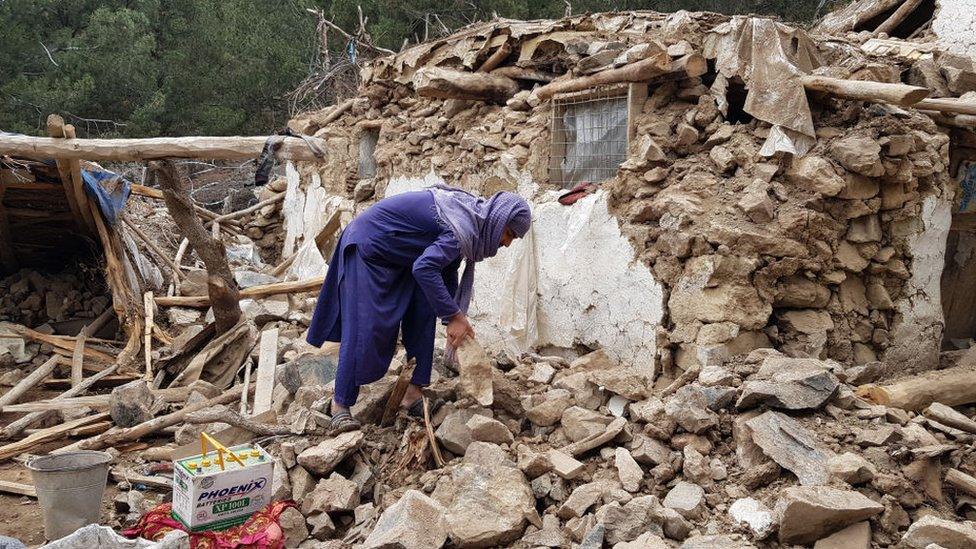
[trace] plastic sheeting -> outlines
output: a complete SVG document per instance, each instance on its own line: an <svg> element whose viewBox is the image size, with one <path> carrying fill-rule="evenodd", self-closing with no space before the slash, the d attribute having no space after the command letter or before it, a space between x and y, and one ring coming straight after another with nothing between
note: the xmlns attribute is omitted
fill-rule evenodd
<svg viewBox="0 0 976 549"><path fill-rule="evenodd" d="M110 225L114 225L119 214L122 210L131 193L131 185L129 181L114 173L106 170L90 169L83 169L81 173L87 195L95 199L104 218Z"/></svg>
<svg viewBox="0 0 976 549"><path fill-rule="evenodd" d="M190 549L190 541L187 533L180 531L171 531L161 541L155 542L140 538L134 539L128 539L118 534L108 527L93 524L84 527L67 536L43 546L42 549L89 549L93 548L108 549Z"/></svg>
<svg viewBox="0 0 976 549"><path fill-rule="evenodd" d="M815 46L805 32L767 19L738 16L717 27L705 38L704 57L715 60L716 70L726 78L738 77L744 82L748 91L744 106L745 112L775 127L762 149L764 155L770 155L779 150L801 155L808 151L815 135L812 117L805 90L798 77L808 73L820 65ZM810 137L809 142L800 136Z"/></svg>
<svg viewBox="0 0 976 549"><path fill-rule="evenodd" d="M514 339L519 349L531 348L538 340L538 277L537 254L534 231L531 227L529 231L523 238L520 246L514 250L504 278L504 284L500 291L501 298L499 324L502 330Z"/></svg>

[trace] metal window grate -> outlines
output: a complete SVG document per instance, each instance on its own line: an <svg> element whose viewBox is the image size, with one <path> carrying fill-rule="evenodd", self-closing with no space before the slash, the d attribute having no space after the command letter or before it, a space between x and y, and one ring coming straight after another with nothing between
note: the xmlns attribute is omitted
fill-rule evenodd
<svg viewBox="0 0 976 549"><path fill-rule="evenodd" d="M559 96L553 99L551 125L550 181L566 188L585 182L600 182L614 177L619 167L627 159L628 131L628 103L627 88L617 86L593 89Z"/></svg>

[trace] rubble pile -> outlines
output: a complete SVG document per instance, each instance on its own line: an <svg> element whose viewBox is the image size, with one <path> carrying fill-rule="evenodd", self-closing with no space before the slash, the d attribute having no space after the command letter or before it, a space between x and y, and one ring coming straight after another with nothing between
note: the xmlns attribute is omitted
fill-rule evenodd
<svg viewBox="0 0 976 549"><path fill-rule="evenodd" d="M13 322L29 326L36 326L57 324L76 319L93 319L111 305L111 298L96 265L74 264L65 270L56 272L43 272L31 269L22 269L16 273L0 279L0 321Z"/></svg>

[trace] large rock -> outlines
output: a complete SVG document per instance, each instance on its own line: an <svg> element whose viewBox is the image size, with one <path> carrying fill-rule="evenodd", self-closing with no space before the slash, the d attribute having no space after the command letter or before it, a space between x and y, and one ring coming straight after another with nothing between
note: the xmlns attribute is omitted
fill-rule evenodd
<svg viewBox="0 0 976 549"><path fill-rule="evenodd" d="M597 521L606 527L606 541L610 544L614 544L632 541L643 533L648 531L660 518L661 505L655 496L647 495L633 498L625 504L621 504L620 501L613 501L601 507L595 514Z"/></svg>
<svg viewBox="0 0 976 549"><path fill-rule="evenodd" d="M875 466L859 455L851 452L847 452L843 454L831 456L828 462L829 473L831 477L853 485L863 484L872 480L877 473Z"/></svg>
<svg viewBox="0 0 976 549"><path fill-rule="evenodd" d="M316 446L307 449L300 454L297 459L299 464L312 474L321 477L327 476L344 460L360 447L365 437L361 430L340 434L333 438L325 441Z"/></svg>
<svg viewBox="0 0 976 549"><path fill-rule="evenodd" d="M316 353L303 353L293 360L277 365L275 375L277 383L286 388L290 394L294 395L302 387L321 385L326 387L335 379L337 368L336 363L330 358Z"/></svg>
<svg viewBox="0 0 976 549"><path fill-rule="evenodd" d="M131 427L152 419L156 400L145 380L139 379L114 388L111 393L109 407L111 417L116 426L122 428Z"/></svg>
<svg viewBox="0 0 976 549"><path fill-rule="evenodd" d="M705 255L689 259L680 278L673 287L668 306L674 323L683 324L699 321L705 323L732 322L747 330L764 328L773 308L761 298L749 278L756 265L753 261L729 256Z"/></svg>
<svg viewBox="0 0 976 549"><path fill-rule="evenodd" d="M644 474L643 470L626 448L618 446L615 450L615 458L614 462L622 487L629 492L636 492L639 490Z"/></svg>
<svg viewBox="0 0 976 549"><path fill-rule="evenodd" d="M583 484L575 488L567 499L557 511L557 516L562 519L566 520L584 516L589 508L596 504L614 485L606 481L595 481L585 484Z"/></svg>
<svg viewBox="0 0 976 549"><path fill-rule="evenodd" d="M649 389L653 381L652 376L633 368L616 368L608 370L593 371L590 376L593 383L604 388L608 391L633 401L642 400L648 396Z"/></svg>
<svg viewBox="0 0 976 549"><path fill-rule="evenodd" d="M704 490L698 485L682 481L679 481L668 493L663 501L665 507L673 509L686 518L693 519L700 516L705 507Z"/></svg>
<svg viewBox="0 0 976 549"><path fill-rule="evenodd" d="M416 490L408 490L398 501L383 512L372 531L364 542L363 547L367 549L435 549L441 547L446 541L448 534L444 507L431 498Z"/></svg>
<svg viewBox="0 0 976 549"><path fill-rule="evenodd" d="M467 421L466 426L469 430L472 440L497 444L510 444L514 441L514 437L510 430L500 421L481 415L475 414Z"/></svg>
<svg viewBox="0 0 976 549"><path fill-rule="evenodd" d="M790 182L800 187L807 188L828 196L835 196L846 188L845 180L839 176L831 163L822 157L811 155L807 155L794 160L786 175Z"/></svg>
<svg viewBox="0 0 976 549"><path fill-rule="evenodd" d="M884 511L884 506L855 491L838 489L821 486L793 486L785 489L776 504L775 512L779 519L779 539L781 543L807 545L856 523L866 520Z"/></svg>
<svg viewBox="0 0 976 549"><path fill-rule="evenodd" d="M571 406L573 402L573 397L571 393L564 389L553 389L543 395L544 400L540 403L526 410L526 415L533 424L541 426L552 426L559 422L565 410Z"/></svg>
<svg viewBox="0 0 976 549"><path fill-rule="evenodd" d="M925 549L932 543L947 549L971 549L976 547L976 528L972 522L956 522L942 519L932 515L926 515L912 524L901 540L901 544L912 549Z"/></svg>
<svg viewBox="0 0 976 549"><path fill-rule="evenodd" d="M314 490L302 500L302 512L306 515L318 513L329 513L343 511L353 511L359 504L359 488L356 483L346 479L337 473L333 473L329 478L319 481Z"/></svg>
<svg viewBox="0 0 976 549"><path fill-rule="evenodd" d="M682 387L670 398L665 406L665 414L687 431L696 434L703 432L718 425L718 415L709 409L709 401L700 386L694 384Z"/></svg>
<svg viewBox="0 0 976 549"><path fill-rule="evenodd" d="M826 484L829 478L828 469L829 458L833 455L818 439L815 434L806 429L795 419L775 411L768 411L745 422L751 434L752 441L768 456L779 465L796 474L802 485L819 485Z"/></svg>
<svg viewBox="0 0 976 549"><path fill-rule="evenodd" d="M448 525L452 542L459 547L488 547L507 543L516 539L523 534L527 514L535 512L535 499L526 477L514 464L504 458L504 453L497 446L475 441L469 447L463 462L452 470L450 480L453 485L453 497L445 517Z"/></svg>
<svg viewBox="0 0 976 549"><path fill-rule="evenodd" d="M798 410L819 409L836 394L840 383L823 362L813 359L774 357L767 357L758 373L743 384L742 391L736 406L740 410L752 408L761 405L779 409Z"/></svg>
<svg viewBox="0 0 976 549"><path fill-rule="evenodd" d="M884 175L885 170L881 160L881 147L877 141L867 135L849 135L849 136L836 140L830 145L830 154L838 162L850 171L869 177L878 177Z"/></svg>
<svg viewBox="0 0 976 549"><path fill-rule="evenodd" d="M573 406L565 410L562 416L561 423L565 435L571 440L575 442L600 433L605 431L607 426L612 420L612 418L577 406Z"/></svg>
<svg viewBox="0 0 976 549"><path fill-rule="evenodd" d="M466 408L448 414L438 428L435 433L436 438L446 449L455 454L463 456L467 448L473 440L470 428L467 423L476 415L488 413L478 409Z"/></svg>
<svg viewBox="0 0 976 549"><path fill-rule="evenodd" d="M297 547L309 537L309 532L304 515L298 509L293 507L289 507L280 514L278 521L281 528L284 534L284 546L288 549L293 549Z"/></svg>
<svg viewBox="0 0 976 549"><path fill-rule="evenodd" d="M871 529L869 521L864 521L852 525L819 540L814 545L814 549L871 549Z"/></svg>

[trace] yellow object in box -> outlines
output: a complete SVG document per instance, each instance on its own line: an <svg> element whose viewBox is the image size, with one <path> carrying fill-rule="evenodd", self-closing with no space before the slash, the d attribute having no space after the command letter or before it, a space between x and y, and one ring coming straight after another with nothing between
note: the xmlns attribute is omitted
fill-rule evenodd
<svg viewBox="0 0 976 549"><path fill-rule="evenodd" d="M226 448L207 434L201 434L201 454L185 457L174 462L174 483L172 516L192 532L222 530L245 522L251 515L271 502L272 492L273 459L259 445L248 443ZM208 451L207 442L213 449Z"/></svg>

